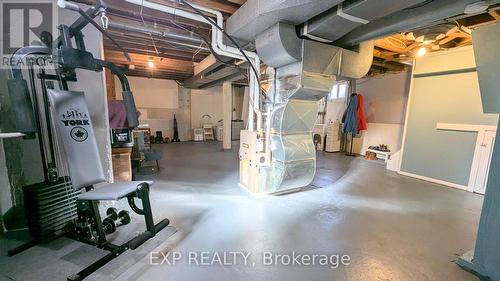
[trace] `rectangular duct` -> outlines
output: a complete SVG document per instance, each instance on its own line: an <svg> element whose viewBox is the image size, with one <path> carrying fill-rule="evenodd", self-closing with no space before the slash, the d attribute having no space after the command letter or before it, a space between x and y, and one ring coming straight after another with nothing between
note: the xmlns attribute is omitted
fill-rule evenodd
<svg viewBox="0 0 500 281"><path fill-rule="evenodd" d="M301 35L314 38L321 38L326 40L332 42L342 37L350 31L371 21L385 16L397 11L425 2L425 0L403 0L399 1L389 0L358 0L356 1L346 1L331 9L309 20L301 26L300 33Z"/></svg>
<svg viewBox="0 0 500 281"><path fill-rule="evenodd" d="M279 22L285 22L294 25L298 25L319 14L333 7L342 2L342 0L296 0L292 1L282 0L248 0L245 4L236 11L227 21L226 27L228 34L245 42L253 42L257 36L267 29Z"/></svg>
<svg viewBox="0 0 500 281"><path fill-rule="evenodd" d="M317 102L328 94L336 80L340 77L351 78L360 78L366 74L370 67L373 57L373 41L360 44L358 52L318 42L297 38L293 26L283 23L279 23L260 34L256 41L256 45L259 56L265 63L276 68L275 90L270 94L270 129L266 132L269 136L271 155L270 165L261 169L265 184L260 188L260 192L271 193L280 193L306 186L312 182L316 169L316 152L312 137L312 131L317 115Z"/></svg>

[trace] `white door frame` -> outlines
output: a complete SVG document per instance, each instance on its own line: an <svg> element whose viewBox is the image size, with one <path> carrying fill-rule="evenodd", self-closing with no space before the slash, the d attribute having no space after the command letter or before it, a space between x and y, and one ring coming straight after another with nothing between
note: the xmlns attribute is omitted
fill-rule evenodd
<svg viewBox="0 0 500 281"><path fill-rule="evenodd" d="M472 164L467 187L467 191L474 192L474 185L478 172L480 158L481 146L484 136L487 131L492 131L496 132L498 126L488 125L479 125L467 124L445 123L436 123L436 129L441 130L461 131L466 132L477 132L477 136Z"/></svg>

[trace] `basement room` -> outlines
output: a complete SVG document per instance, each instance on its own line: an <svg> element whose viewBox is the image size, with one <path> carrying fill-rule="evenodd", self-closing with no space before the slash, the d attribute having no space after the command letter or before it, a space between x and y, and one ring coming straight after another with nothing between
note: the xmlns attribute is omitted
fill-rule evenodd
<svg viewBox="0 0 500 281"><path fill-rule="evenodd" d="M18 0L0 0L0 281L160 280L199 281L242 280L317 281L500 281L500 140L496 138L500 109L500 0Z"/></svg>

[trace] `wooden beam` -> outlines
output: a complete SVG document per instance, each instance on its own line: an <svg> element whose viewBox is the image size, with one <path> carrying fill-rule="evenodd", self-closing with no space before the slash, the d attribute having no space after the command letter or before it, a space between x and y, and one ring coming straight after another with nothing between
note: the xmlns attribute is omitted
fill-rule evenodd
<svg viewBox="0 0 500 281"><path fill-rule="evenodd" d="M128 70L124 73L128 76L142 77L149 78L163 79L170 80L174 80L183 81L189 77L190 76L185 76L177 75L161 72L148 72L142 71Z"/></svg>
<svg viewBox="0 0 500 281"><path fill-rule="evenodd" d="M439 45L443 45L455 39L460 38L471 38L471 36L465 33L460 32L456 32L449 35L443 39L439 41Z"/></svg>
<svg viewBox="0 0 500 281"><path fill-rule="evenodd" d="M143 19L148 22L157 23L173 27L180 25L186 28L195 30L206 29L207 31L211 28L209 24L200 23L200 22L181 17L177 17L173 15L152 9L146 8L146 7L142 9L142 17L141 14L141 7L138 5L132 4L122 0L107 0L106 3L108 5L107 12L110 15L120 16L135 20L141 23ZM92 5L94 1L92 0L73 0L76 2Z"/></svg>
<svg viewBox="0 0 500 281"><path fill-rule="evenodd" d="M188 62L199 62L203 60L204 58L200 56L194 56L180 55L178 54L173 51L166 51L162 49L159 56L154 50L152 50L140 49L131 47L129 46L124 47L124 48L128 53L132 53L137 54L146 55L149 57L154 57L155 59L159 59L164 58L182 60ZM105 46L105 49L109 51L116 51L118 52L122 50L120 50L116 47L114 45L110 46Z"/></svg>
<svg viewBox="0 0 500 281"><path fill-rule="evenodd" d="M188 54L192 55L195 53L205 56L204 57L210 54L210 52L202 49L197 49L189 47L180 46L172 43L166 40L160 40L154 39L154 42L149 38L133 37L125 36L112 36L119 44L123 44L123 47L130 46L134 47L139 47L142 49L155 50L155 45L157 49L161 48L167 50L176 51L181 54ZM110 39L105 38L104 44L105 42L105 47L110 46L115 46Z"/></svg>
<svg viewBox="0 0 500 281"><path fill-rule="evenodd" d="M182 42L161 37L154 36L150 36L144 33L126 32L122 32L110 29L109 33L114 39L118 39L124 42L138 43L145 44L150 47L154 49L153 41L156 46L163 46L170 49L175 50L183 51L193 53L195 52L200 53L204 53L207 55L211 52L207 49L206 45L202 46L201 44L190 43L186 43Z"/></svg>
<svg viewBox="0 0 500 281"><path fill-rule="evenodd" d="M419 43L417 42L415 42L411 44L402 51L401 53L406 53L410 52L419 47Z"/></svg>
<svg viewBox="0 0 500 281"><path fill-rule="evenodd" d="M142 19L139 19L123 15L108 15L110 22L127 25L145 27L157 30L161 32L172 34L176 34L180 35L197 37L197 35L193 35L192 29L186 28L180 24L176 25L172 21L163 19L162 21L150 21L146 16L143 23ZM210 38L210 30L207 25L207 28L199 28L195 30L197 34L198 32L202 37ZM127 33L130 31L125 31L121 30L121 32L125 32ZM110 30L118 30L116 29L110 28Z"/></svg>
<svg viewBox="0 0 500 281"><path fill-rule="evenodd" d="M398 53L403 52L403 51L407 46L407 41L405 37L399 34L396 34L391 36L375 40L375 46L389 51Z"/></svg>
<svg viewBox="0 0 500 281"><path fill-rule="evenodd" d="M131 63L126 60L121 52L114 51L110 50L105 50L104 57L105 55L105 59L117 64L125 66L132 64L138 67L142 67L148 69L148 65L151 57L146 55L137 54L131 53L130 55L131 59ZM175 72L186 73L193 75L194 69L194 63L180 60L165 58L161 59L153 58L153 62L155 66L154 69L167 70L171 72Z"/></svg>
<svg viewBox="0 0 500 281"><path fill-rule="evenodd" d="M390 60L390 61L394 60L394 55L397 53L389 52L385 52L378 49L374 49L373 53L374 57L378 57L386 60Z"/></svg>
<svg viewBox="0 0 500 281"><path fill-rule="evenodd" d="M229 2L234 3L240 5L242 5L246 3L246 0L228 0Z"/></svg>
<svg viewBox="0 0 500 281"><path fill-rule="evenodd" d="M496 20L500 20L500 15L497 10L490 10L488 13Z"/></svg>
<svg viewBox="0 0 500 281"><path fill-rule="evenodd" d="M398 63L386 61L385 62L373 61L372 65L384 68L390 71L401 71L405 70L406 67L403 65Z"/></svg>
<svg viewBox="0 0 500 281"><path fill-rule="evenodd" d="M106 87L107 95L107 99L110 100L116 100L115 81L113 73L108 69L106 67L105 71Z"/></svg>
<svg viewBox="0 0 500 281"><path fill-rule="evenodd" d="M215 9L223 13L225 13L229 15L233 14L239 7L241 5L234 5L236 4L231 2L225 1L203 0L191 0L190 3L194 3L206 7ZM192 11L190 8L185 5L181 5L177 7L186 9L186 7L188 11ZM173 3L169 0L162 0L161 3L165 4L169 5L167 4Z"/></svg>

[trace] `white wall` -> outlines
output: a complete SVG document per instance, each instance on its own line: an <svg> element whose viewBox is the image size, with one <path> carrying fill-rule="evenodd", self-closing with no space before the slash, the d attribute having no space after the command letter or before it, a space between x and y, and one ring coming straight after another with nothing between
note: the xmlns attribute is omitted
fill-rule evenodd
<svg viewBox="0 0 500 281"><path fill-rule="evenodd" d="M139 77L129 77L129 83L135 99L136 105L141 114L139 120L141 124L149 124L153 135L155 131L162 131L164 137L168 137L172 138L173 132L173 117L175 113L178 123L180 141L192 140L192 129L201 127L201 117L206 114L212 117L211 121L215 125L223 118L222 105L222 87L218 86L206 89L198 90L192 90L181 87L173 80L156 79ZM115 78L116 99L122 99L119 80Z"/></svg>
<svg viewBox="0 0 500 281"><path fill-rule="evenodd" d="M406 107L408 96L411 72L403 72L396 74L387 74L358 80L356 86L357 93L362 94L364 98L364 107L367 119L367 130L362 132L361 136L355 139L353 151L356 153L364 154L367 148L372 145L386 144L393 153L399 151L401 147Z"/></svg>
<svg viewBox="0 0 500 281"><path fill-rule="evenodd" d="M178 85L175 81L171 80L138 77L137 77L128 76L130 86L135 98L136 106L139 108L153 108L174 109L178 109ZM117 99L122 99L120 81L115 76L115 86Z"/></svg>
<svg viewBox="0 0 500 281"><path fill-rule="evenodd" d="M142 113L139 118L140 124L148 124L153 135L157 131L162 131L163 137L173 137L173 123L174 113L178 123L179 137L182 141L186 141L190 139L190 108L189 110L190 91L179 86L175 81L171 80L137 77L128 76L131 89L133 93L137 109ZM116 99L122 100L121 87L118 78L115 77Z"/></svg>
<svg viewBox="0 0 500 281"><path fill-rule="evenodd" d="M210 88L201 90L191 90L191 112L192 128L200 128L201 124L201 119L203 115L207 114L211 116L211 120L214 125L216 125L218 121L223 119L222 94L222 87L220 86Z"/></svg>
<svg viewBox="0 0 500 281"><path fill-rule="evenodd" d="M325 122L327 125L329 122L333 122L338 119L340 123L341 122L343 114L344 113L346 108L346 104L345 99L339 99L335 100L328 100L327 103Z"/></svg>

